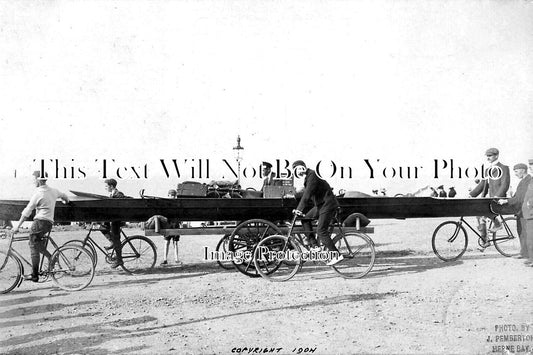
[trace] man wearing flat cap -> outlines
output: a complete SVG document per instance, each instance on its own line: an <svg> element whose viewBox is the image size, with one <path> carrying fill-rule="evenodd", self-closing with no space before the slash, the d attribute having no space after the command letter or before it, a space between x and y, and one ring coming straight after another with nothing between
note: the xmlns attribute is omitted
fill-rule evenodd
<svg viewBox="0 0 533 355"><path fill-rule="evenodd" d="M485 170L485 179L481 180L477 186L470 192L470 197L477 197L478 195L482 197L505 197L509 188L510 182L510 176L509 167L503 164L498 161L499 155L499 150L496 148L490 148L486 150L485 154L490 167ZM502 228L501 223L495 216L492 216L493 226L489 231L489 232L493 233ZM486 218L481 218L479 228L482 236L485 240L487 231L486 226ZM483 247L487 247L489 243L485 241Z"/></svg>
<svg viewBox="0 0 533 355"><path fill-rule="evenodd" d="M25 220L30 217L34 209L36 212L30 229L29 242L30 252L32 264L32 270L31 275L25 275L24 278L38 283L39 277L39 272L40 254L50 259L51 255L46 248L46 237L51 230L54 222L55 205L58 198L65 203L69 203L69 199L67 195L47 185L48 174L45 172L36 171L33 173L34 183L37 188L26 207L22 212L21 217L13 231L14 233L18 233L20 227Z"/></svg>
<svg viewBox="0 0 533 355"><path fill-rule="evenodd" d="M111 222L105 222L102 227L101 233L106 237L110 243L109 245L104 247L104 248L109 250L114 249L116 255L114 263L111 266L111 268L116 268L119 266L123 265L120 240L121 236L121 227L123 223L119 221L113 221ZM117 181L113 178L104 180L104 185L107 192L109 192L109 198L123 198L125 197L123 193L117 189Z"/></svg>
<svg viewBox="0 0 533 355"><path fill-rule="evenodd" d="M263 192L265 187L265 186L269 186L274 185L274 180L275 174L272 170L272 164L268 162L262 162L262 173L264 177L262 189Z"/></svg>
<svg viewBox="0 0 533 355"><path fill-rule="evenodd" d="M329 228L331 221L335 215L335 211L339 207L339 203L335 197L329 184L318 176L315 171L306 167L305 163L301 160L297 160L292 165L295 176L300 177L305 176L304 185L304 192L295 211L298 215L303 215L303 212L306 208L309 201L313 201L314 206L305 216L306 220L302 221L302 225L305 231L312 231L311 221L308 219L318 219L317 231L318 237L327 251L337 253L337 257L333 257L327 264L331 266L343 260L343 258L338 251L330 237ZM309 233L308 242L312 247L318 245L313 235Z"/></svg>
<svg viewBox="0 0 533 355"><path fill-rule="evenodd" d="M523 228L523 232L525 232L526 237L526 241L528 252L528 259L525 263L529 266L533 266L533 183L530 183L524 197L524 200L522 206L522 214L525 221L525 228ZM529 170L533 175L533 159L529 159Z"/></svg>
<svg viewBox="0 0 533 355"><path fill-rule="evenodd" d="M520 180L515 193L511 198L498 200L499 205L507 205L514 211L517 218L517 230L520 241L520 254L515 257L528 259L528 250L525 232L526 226L526 221L522 212L522 207L525 195L530 184L532 177L527 173L528 169L527 165L522 163L514 165L513 169L516 177Z"/></svg>

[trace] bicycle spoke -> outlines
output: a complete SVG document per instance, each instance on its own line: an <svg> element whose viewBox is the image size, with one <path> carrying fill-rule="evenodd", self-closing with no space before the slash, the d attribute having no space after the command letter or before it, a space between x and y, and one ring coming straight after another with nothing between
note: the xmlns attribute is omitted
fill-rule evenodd
<svg viewBox="0 0 533 355"><path fill-rule="evenodd" d="M52 280L61 288L70 291L75 291L80 290L88 286L94 277L94 267L91 255L84 249L78 246L66 245L59 248L52 256L50 269L48 273L52 276Z"/></svg>
<svg viewBox="0 0 533 355"><path fill-rule="evenodd" d="M154 267L157 259L156 248L152 241L143 236L132 236L125 239L122 245L122 255L123 263L122 268L128 272L134 274L148 271Z"/></svg>
<svg viewBox="0 0 533 355"><path fill-rule="evenodd" d="M338 249L340 254L344 257L344 260L334 266L333 269L342 276L346 278L359 278L363 277L369 273L373 267L375 260L375 251L373 243L369 237L361 233L348 233L345 235L340 235L334 238L334 242Z"/></svg>
<svg viewBox="0 0 533 355"><path fill-rule="evenodd" d="M452 261L456 260L462 256L466 250L468 241L466 232L464 228L460 223L453 221L448 221L440 224L435 230L432 237L432 247L435 254L443 261Z"/></svg>

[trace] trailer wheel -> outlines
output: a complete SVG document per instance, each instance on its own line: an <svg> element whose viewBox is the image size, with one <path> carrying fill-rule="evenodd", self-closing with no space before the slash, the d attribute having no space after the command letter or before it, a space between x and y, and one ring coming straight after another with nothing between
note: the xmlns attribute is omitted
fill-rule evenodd
<svg viewBox="0 0 533 355"><path fill-rule="evenodd" d="M250 277L256 277L260 276L255 267L253 258L256 246L263 239L271 235L280 234L281 230L273 223L269 221L261 219L252 219L240 223L234 230L229 239L228 249L233 255L233 264L238 271Z"/></svg>
<svg viewBox="0 0 533 355"><path fill-rule="evenodd" d="M225 234L219 241L216 247L217 256L221 254L220 253L226 254L227 253L229 248L228 248L230 236L230 234ZM220 258L217 258L217 262L219 266L223 268L223 269L230 270L234 268L232 261L220 260Z"/></svg>

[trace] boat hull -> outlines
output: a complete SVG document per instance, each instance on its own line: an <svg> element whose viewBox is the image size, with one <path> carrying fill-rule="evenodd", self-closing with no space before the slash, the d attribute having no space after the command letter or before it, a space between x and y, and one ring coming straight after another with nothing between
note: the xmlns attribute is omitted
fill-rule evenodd
<svg viewBox="0 0 533 355"><path fill-rule="evenodd" d="M133 222L144 221L154 215L162 215L169 218L175 218L185 221L216 221L227 220L240 221L253 218L261 218L269 220L278 220L289 219L292 211L297 205L298 200L292 199L268 198L245 199L190 198L168 199L150 199L128 198L130 199L74 200L68 206L60 202L56 203L55 222L88 221L110 221L117 220ZM362 213L371 219L390 218L420 218L443 217L476 216L489 216L493 214L490 207L492 199L443 199L427 197L372 197L368 198L339 198L343 218L354 212ZM0 220L19 220L22 211L28 202L23 200L0 200ZM513 214L511 210L503 210L501 214Z"/></svg>

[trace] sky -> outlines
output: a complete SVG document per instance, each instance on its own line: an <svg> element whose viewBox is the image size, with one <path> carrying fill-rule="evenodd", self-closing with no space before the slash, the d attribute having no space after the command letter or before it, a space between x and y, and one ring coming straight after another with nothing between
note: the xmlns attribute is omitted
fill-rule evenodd
<svg viewBox="0 0 533 355"><path fill-rule="evenodd" d="M260 176L249 176L264 161L304 159L312 168L321 161L325 177L335 189L367 191L385 186L391 194L412 192L426 185L456 186L461 195L473 182L473 172L485 162L484 151L491 146L501 149L500 161L511 166L532 157L533 77L533 3L528 1L204 1L45 1L29 2L3 1L0 7L0 198L27 198L32 194L29 176L41 160L58 159L61 165L76 171L66 179L51 179L50 184L59 188L103 193L101 161L107 159L110 176L120 169L119 189L134 197L141 188L152 194L163 195L182 180L233 179L222 159L235 165L236 136L241 137L242 169L247 168L248 176L240 181L244 187L261 188ZM178 160L183 174L166 178L159 159ZM210 178L192 176L191 159L210 162ZM146 164L149 178L138 178L130 167L141 170ZM405 177L407 167L420 167L417 177ZM340 167L352 168L352 178L339 176ZM469 169L469 177L458 178L459 169ZM339 168L332 176L331 161ZM435 158L440 166L435 177ZM449 168L453 159L454 177Z"/></svg>

